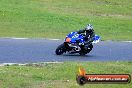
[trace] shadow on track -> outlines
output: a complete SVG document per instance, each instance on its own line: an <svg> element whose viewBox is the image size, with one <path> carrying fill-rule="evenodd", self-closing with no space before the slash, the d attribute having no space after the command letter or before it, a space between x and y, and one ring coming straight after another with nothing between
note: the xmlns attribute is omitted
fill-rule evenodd
<svg viewBox="0 0 132 88"><path fill-rule="evenodd" d="M75 57L95 57L92 55L87 55L89 54L85 55L73 54L64 54L61 56L66 56L70 57L68 56Z"/></svg>

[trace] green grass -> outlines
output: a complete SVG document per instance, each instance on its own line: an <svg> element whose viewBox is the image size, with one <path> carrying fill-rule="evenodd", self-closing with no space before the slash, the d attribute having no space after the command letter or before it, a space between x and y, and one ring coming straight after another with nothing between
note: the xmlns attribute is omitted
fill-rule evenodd
<svg viewBox="0 0 132 88"><path fill-rule="evenodd" d="M85 69L87 73L92 74L92 73L101 74L108 74L112 73L119 74L128 74L132 75L132 62L82 62L63 62L65 63L53 64L48 64L44 63L38 64L31 64L24 66L19 66L15 65L11 66L1 66L0 69L0 88L63 88L80 88L81 86L76 83L76 75L78 74L78 70L79 66L81 66ZM131 88L132 86L132 82L129 84L87 84L82 87L84 88L123 88Z"/></svg>
<svg viewBox="0 0 132 88"><path fill-rule="evenodd" d="M86 24L90 23L94 26L96 34L100 35L103 41L104 40L132 40L132 5L131 0L80 0L0 0L0 37L20 37L41 38L59 38L61 39L65 37L65 35L72 31L76 31L84 27L85 27Z"/></svg>

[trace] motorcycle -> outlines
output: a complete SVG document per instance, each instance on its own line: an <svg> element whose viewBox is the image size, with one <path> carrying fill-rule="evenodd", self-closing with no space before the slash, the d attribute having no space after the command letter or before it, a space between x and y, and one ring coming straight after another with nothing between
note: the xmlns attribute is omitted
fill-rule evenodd
<svg viewBox="0 0 132 88"><path fill-rule="evenodd" d="M101 38L97 35L95 35L93 39L94 41L88 44L85 44L84 35L83 34L79 34L76 32L72 32L70 33L65 37L64 42L64 43L58 46L55 52L57 56L58 55L62 55L64 53L69 52L70 54L79 53L80 55L84 55L88 53L92 50L93 46L93 43L98 43L100 39Z"/></svg>

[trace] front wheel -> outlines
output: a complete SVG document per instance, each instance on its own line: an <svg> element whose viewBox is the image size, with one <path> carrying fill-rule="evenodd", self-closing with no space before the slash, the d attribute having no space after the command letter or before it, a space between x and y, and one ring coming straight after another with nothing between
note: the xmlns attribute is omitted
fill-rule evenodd
<svg viewBox="0 0 132 88"><path fill-rule="evenodd" d="M65 51L65 46L66 45L62 44L58 46L55 52L57 55L60 55L64 53Z"/></svg>

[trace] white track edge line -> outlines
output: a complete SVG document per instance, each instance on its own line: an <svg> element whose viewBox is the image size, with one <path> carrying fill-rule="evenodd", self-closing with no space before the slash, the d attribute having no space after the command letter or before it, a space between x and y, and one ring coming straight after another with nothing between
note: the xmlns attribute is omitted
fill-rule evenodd
<svg viewBox="0 0 132 88"><path fill-rule="evenodd" d="M130 42L131 44L132 41L121 41L124 42Z"/></svg>
<svg viewBox="0 0 132 88"><path fill-rule="evenodd" d="M0 37L3 38L8 39L12 39L16 40L14 39L18 40L31 39L33 39L31 38L23 38L11 37ZM32 38L34 39L41 39L52 40L56 41L59 40L63 40L61 39L55 39L45 38ZM132 41L118 41L121 42L132 42ZM106 41L108 41L107 39Z"/></svg>
<svg viewBox="0 0 132 88"><path fill-rule="evenodd" d="M60 64L64 62L60 62L56 61L54 62L44 62L32 63L0 63L0 67L1 66L14 65L25 66L23 65L34 64Z"/></svg>

